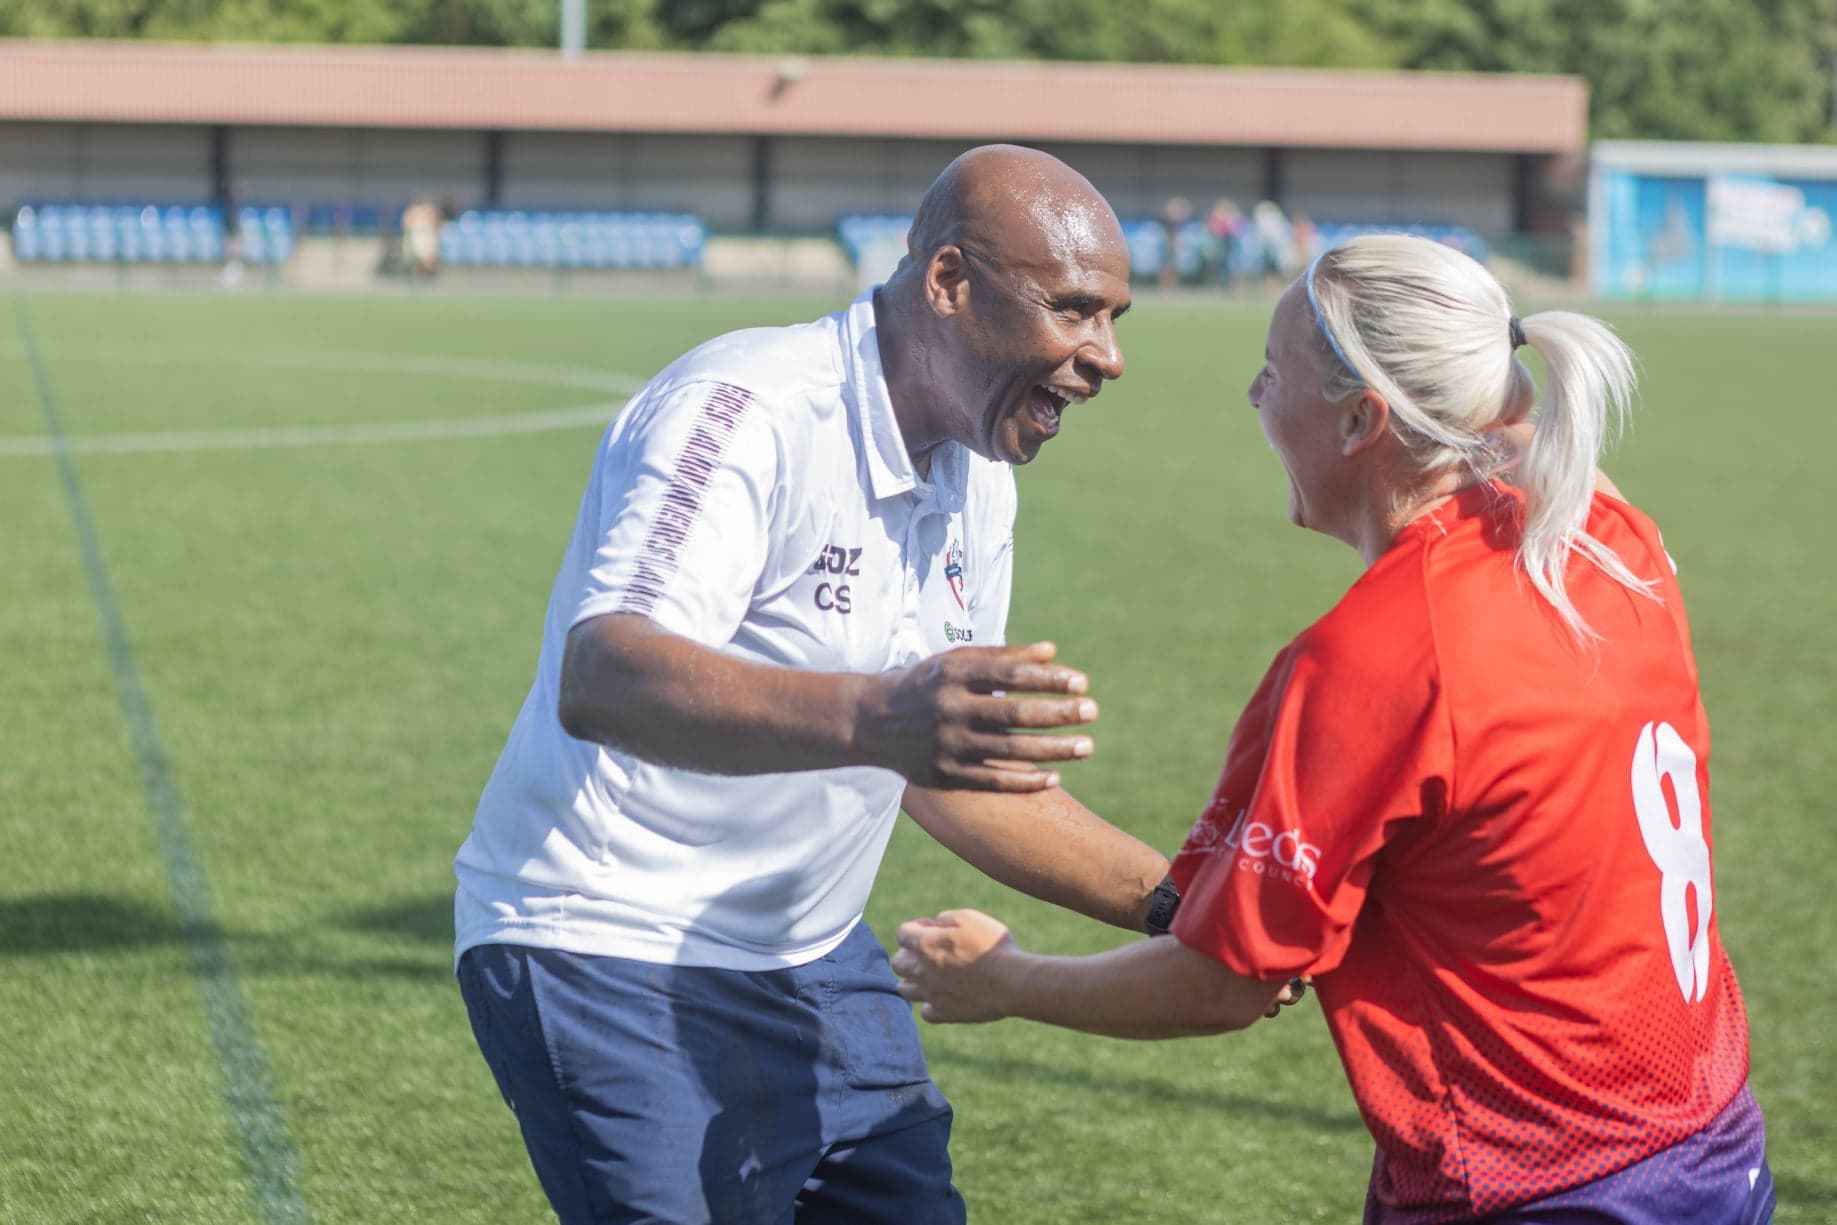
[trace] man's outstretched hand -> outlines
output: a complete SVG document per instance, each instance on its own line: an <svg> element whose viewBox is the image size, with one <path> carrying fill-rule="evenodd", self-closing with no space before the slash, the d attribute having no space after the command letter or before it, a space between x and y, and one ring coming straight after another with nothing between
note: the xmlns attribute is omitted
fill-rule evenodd
<svg viewBox="0 0 1837 1225"><path fill-rule="evenodd" d="M1093 752L1094 740L1087 734L1032 734L1044 730L1076 727L1096 720L1097 704L1085 694L1090 684L1082 672L1052 662L1056 649L1050 642L1021 646L956 648L869 680L856 721L858 741L870 760L898 771L911 782L927 787L1017 792L1039 791L1058 785L1059 777L1046 763L1085 758Z"/></svg>

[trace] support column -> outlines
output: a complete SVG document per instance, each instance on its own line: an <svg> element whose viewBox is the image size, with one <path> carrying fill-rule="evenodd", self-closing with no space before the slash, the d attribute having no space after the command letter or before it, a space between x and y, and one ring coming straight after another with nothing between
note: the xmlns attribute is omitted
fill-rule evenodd
<svg viewBox="0 0 1837 1225"><path fill-rule="evenodd" d="M771 207L770 202L772 179L773 137L761 134L754 138L752 148L752 175L751 230L756 233L763 233L769 228L771 221Z"/></svg>
<svg viewBox="0 0 1837 1225"><path fill-rule="evenodd" d="M232 203L232 178L229 153L229 127L220 124L209 127L209 165L211 188L211 200L217 207L228 210Z"/></svg>
<svg viewBox="0 0 1837 1225"><path fill-rule="evenodd" d="M1261 199L1271 200L1286 210L1284 197L1286 189L1286 165L1285 150L1275 147L1263 149Z"/></svg>
<svg viewBox="0 0 1837 1225"><path fill-rule="evenodd" d="M1544 227L1540 226L1538 192L1540 158L1528 153L1520 153L1513 156L1511 186L1512 205L1511 228L1515 233L1527 233Z"/></svg>
<svg viewBox="0 0 1837 1225"><path fill-rule="evenodd" d="M488 208L498 208L502 206L505 133L501 130L489 130L484 133L483 183L484 189L483 205Z"/></svg>

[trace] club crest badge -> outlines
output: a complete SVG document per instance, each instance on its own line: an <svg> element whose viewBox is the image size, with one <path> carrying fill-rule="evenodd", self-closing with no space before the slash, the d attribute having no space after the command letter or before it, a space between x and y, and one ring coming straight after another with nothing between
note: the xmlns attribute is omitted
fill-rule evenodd
<svg viewBox="0 0 1837 1225"><path fill-rule="evenodd" d="M944 575L955 599L961 609L967 610L964 595L964 564L965 553L959 541L953 539L946 553Z"/></svg>

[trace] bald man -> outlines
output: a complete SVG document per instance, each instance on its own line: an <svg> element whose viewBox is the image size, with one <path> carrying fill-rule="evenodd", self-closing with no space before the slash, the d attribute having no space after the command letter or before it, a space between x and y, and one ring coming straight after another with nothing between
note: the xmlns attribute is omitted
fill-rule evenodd
<svg viewBox="0 0 1837 1225"><path fill-rule="evenodd" d="M1129 305L1127 248L1112 209L1080 174L1039 151L992 145L958 157L926 193L893 276L839 313L806 325L735 332L695 348L648 383L605 434L548 607L538 671L457 858L456 967L477 1040L519 1123L539 1179L563 1222L961 1222L965 1208L949 1177L950 1108L929 1079L913 1021L862 911L900 807L956 854L1009 885L1129 929L1149 924L1168 863L1158 852L1100 820L1062 791L1054 764L1089 755L1096 708L1083 675L1055 661L1051 644L1005 646L1016 496L1010 465L1030 462L1076 409L1124 370L1114 325Z"/></svg>

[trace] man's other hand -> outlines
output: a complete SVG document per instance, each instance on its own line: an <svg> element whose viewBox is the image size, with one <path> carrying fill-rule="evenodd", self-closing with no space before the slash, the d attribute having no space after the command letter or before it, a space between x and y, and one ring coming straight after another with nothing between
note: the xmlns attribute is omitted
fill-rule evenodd
<svg viewBox="0 0 1837 1225"><path fill-rule="evenodd" d="M907 668L880 674L866 688L856 722L858 741L870 760L898 771L911 782L928 787L1020 792L1037 791L1059 785L1059 775L1042 764L1088 757L1095 747L1091 736L1079 734L1042 735L1036 732L1085 725L1097 719L1097 703L1087 696L1088 680L1080 671L1052 663L1056 648L1049 642L1023 646L959 648L926 658Z"/></svg>

